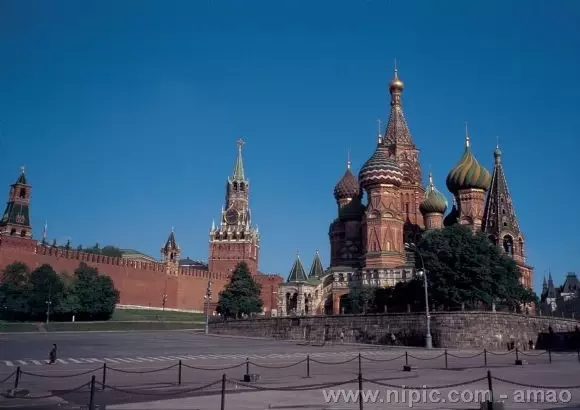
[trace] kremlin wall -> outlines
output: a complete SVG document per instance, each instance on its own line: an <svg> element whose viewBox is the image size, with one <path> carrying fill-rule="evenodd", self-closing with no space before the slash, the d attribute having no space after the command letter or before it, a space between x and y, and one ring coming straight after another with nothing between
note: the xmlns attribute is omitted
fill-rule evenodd
<svg viewBox="0 0 580 410"><path fill-rule="evenodd" d="M120 305L173 309L204 312L204 297L210 280L212 291L212 307L215 308L219 293L229 281L229 276L239 262L246 262L254 278L262 287L262 298L264 302L264 313L270 314L276 302L273 296L282 280L281 276L260 274L258 270L259 233L251 224L249 206L249 182L244 175L242 156L242 141L238 141L238 153L233 176L229 178L225 205L220 223L213 225L210 233L208 266L184 266L179 259L181 251L172 231L161 251L161 262L105 256L82 251L49 246L32 238L30 219L30 202L32 186L28 182L23 168L15 183L11 185L7 206L0 222L0 270L17 261L23 262L32 270L44 264L50 264L55 271L72 273L83 262L98 269L100 273L110 276L120 293Z"/></svg>

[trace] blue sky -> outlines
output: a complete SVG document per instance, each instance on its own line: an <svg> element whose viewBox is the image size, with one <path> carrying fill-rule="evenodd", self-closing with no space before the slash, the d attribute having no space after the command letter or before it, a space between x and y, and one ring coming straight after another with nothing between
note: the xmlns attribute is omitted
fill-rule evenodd
<svg viewBox="0 0 580 410"><path fill-rule="evenodd" d="M206 260L211 219L219 216L227 176L232 172L238 137L244 137L246 173L250 177L252 214L262 233L261 270L287 275L298 248L308 264L317 248L328 265L328 225L337 214L332 189L344 171L348 148L356 171L375 149L378 117L386 122L389 106L388 84L396 57L405 87L403 102L413 137L419 149L425 178L431 167L438 187L446 192L444 180L463 152L464 120L468 120L474 153L491 170L497 135L504 155L504 165L520 224L525 234L529 262L535 266L535 285L550 268L557 282L569 271L578 271L579 222L574 204L580 203L576 170L579 143L580 45L580 3L572 1L444 1L236 1L232 0L55 2L7 0L0 4L0 187L13 183L23 163L33 188L32 217L36 237L47 219L50 238L88 246L98 243L135 248L156 256L173 226L184 256Z"/></svg>

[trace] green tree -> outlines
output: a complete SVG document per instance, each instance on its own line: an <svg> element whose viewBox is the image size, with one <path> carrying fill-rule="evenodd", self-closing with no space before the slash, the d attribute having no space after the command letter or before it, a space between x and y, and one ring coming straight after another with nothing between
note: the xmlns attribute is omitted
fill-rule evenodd
<svg viewBox="0 0 580 410"><path fill-rule="evenodd" d="M523 304L537 301L535 295L520 284L520 274L514 261L504 254L481 233L475 234L467 227L457 224L438 230L427 231L417 245L418 250L427 270L430 304L441 309L459 309L463 306L468 309L476 309L495 304L515 311ZM422 280L415 280L400 286L400 292L406 293L410 299L409 303L424 307L422 292ZM422 259L418 255L416 267L422 268Z"/></svg>
<svg viewBox="0 0 580 410"><path fill-rule="evenodd" d="M241 262L237 266L231 276L230 281L219 295L216 311L227 318L239 318L243 315L250 315L254 313L258 313L262 312L263 302L260 297L260 285L253 279L245 262Z"/></svg>
<svg viewBox="0 0 580 410"><path fill-rule="evenodd" d="M66 314L62 308L62 304L65 292L65 285L63 280L54 270L50 265L44 264L31 272L29 280L30 284L30 291L28 299L28 313L33 320L42 320L46 318L47 311L50 304L50 312L56 315Z"/></svg>
<svg viewBox="0 0 580 410"><path fill-rule="evenodd" d="M119 301L119 292L114 286L112 279L108 276L99 274L98 269L91 267L82 262L75 271L75 277L72 286L71 293L68 297L68 304L72 301L76 304L73 310L78 315L80 320L106 320L110 319L115 310L115 306Z"/></svg>
<svg viewBox="0 0 580 410"><path fill-rule="evenodd" d="M364 286L352 287L343 300L344 301L345 313L356 314L375 312L376 293L374 288Z"/></svg>
<svg viewBox="0 0 580 410"><path fill-rule="evenodd" d="M23 262L14 262L4 268L1 278L0 287L0 318L7 320L26 320L29 315L28 300L32 288L29 282L30 270Z"/></svg>

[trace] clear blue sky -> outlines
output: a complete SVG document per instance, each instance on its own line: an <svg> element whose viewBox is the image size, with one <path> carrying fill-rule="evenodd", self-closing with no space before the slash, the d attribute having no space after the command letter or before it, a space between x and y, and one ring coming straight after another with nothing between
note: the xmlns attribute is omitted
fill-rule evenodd
<svg viewBox="0 0 580 410"><path fill-rule="evenodd" d="M444 180L463 152L464 120L469 121L474 153L491 171L496 135L500 138L505 168L520 224L526 236L529 261L535 267L536 286L550 267L558 283L568 271L579 270L578 182L580 66L580 3L573 1L330 1L240 1L228 0L166 1L5 1L0 2L0 185L6 192L24 163L33 188L32 217L35 236L40 237L45 219L49 226L49 238L90 246L96 242L138 249L156 256L173 225L184 256L206 260L211 219L220 215L226 178L233 169L237 138L244 136L246 173L250 177L252 214L262 233L261 270L287 275L298 248L308 264L317 247L328 265L328 225L337 214L332 189L343 173L349 147L356 172L374 150L379 116L385 122L389 107L388 85L395 57L406 86L403 101L412 134L420 150L425 178L431 166L437 186L446 192Z"/></svg>

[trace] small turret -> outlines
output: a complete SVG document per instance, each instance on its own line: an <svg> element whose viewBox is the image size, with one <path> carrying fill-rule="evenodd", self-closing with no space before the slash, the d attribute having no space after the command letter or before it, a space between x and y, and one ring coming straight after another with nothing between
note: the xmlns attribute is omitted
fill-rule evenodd
<svg viewBox="0 0 580 410"><path fill-rule="evenodd" d="M424 199L419 208L423 216L426 229L431 229L442 228L443 224L443 216L447 208L448 204L447 200L443 194L437 190L434 184L431 172L429 175L429 184L426 190Z"/></svg>
<svg viewBox="0 0 580 410"><path fill-rule="evenodd" d="M177 275L179 271L179 261L181 250L177 243L175 239L174 230L173 228L165 244L161 250L161 256L162 262L166 267L166 273L169 275Z"/></svg>

